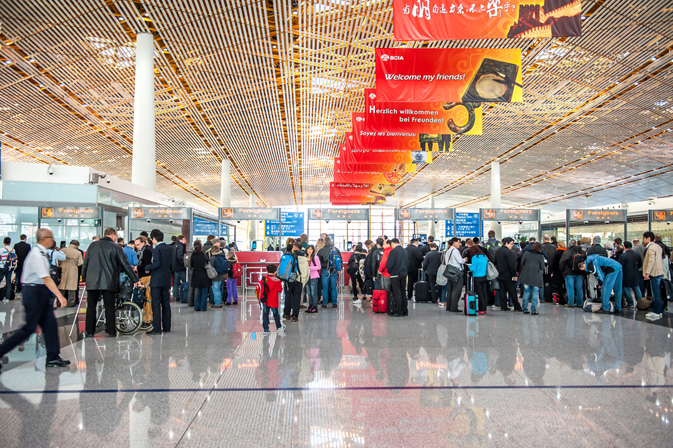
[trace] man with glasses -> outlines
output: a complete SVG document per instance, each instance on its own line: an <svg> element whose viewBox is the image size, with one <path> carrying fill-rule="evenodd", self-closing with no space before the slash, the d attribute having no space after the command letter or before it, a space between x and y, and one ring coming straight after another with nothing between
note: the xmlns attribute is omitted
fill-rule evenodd
<svg viewBox="0 0 673 448"><path fill-rule="evenodd" d="M46 367L60 367L69 365L70 361L60 358L60 344L57 324L54 314L51 293L55 296L62 306L66 306L67 302L50 275L50 262L46 250L54 245L53 233L47 229L39 229L36 234L37 244L29 253L24 263L22 277L22 299L25 310L26 323L0 345L0 357L28 339L39 325L42 331L46 348Z"/></svg>

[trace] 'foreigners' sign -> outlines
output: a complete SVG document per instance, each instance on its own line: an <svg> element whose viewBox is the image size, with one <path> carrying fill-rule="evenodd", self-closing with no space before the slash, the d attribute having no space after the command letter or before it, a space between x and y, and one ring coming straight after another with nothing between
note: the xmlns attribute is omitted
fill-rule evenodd
<svg viewBox="0 0 673 448"><path fill-rule="evenodd" d="M186 207L131 207L129 215L132 219L191 219L191 209Z"/></svg>
<svg viewBox="0 0 673 448"><path fill-rule="evenodd" d="M396 209L398 220L452 220L454 217L454 208L405 208L403 209Z"/></svg>
<svg viewBox="0 0 673 448"><path fill-rule="evenodd" d="M230 219L235 220L279 220L280 210L279 208L269 208L249 207L247 208L219 208L220 214L219 212L220 219L226 220Z"/></svg>
<svg viewBox="0 0 673 448"><path fill-rule="evenodd" d="M100 207L40 207L40 214L41 218L74 219L96 219L100 218Z"/></svg>
<svg viewBox="0 0 673 448"><path fill-rule="evenodd" d="M601 209L597 210L583 209L569 209L567 212L567 218L569 222L604 222L608 221L615 222L622 222L626 220L626 210L613 210Z"/></svg>
<svg viewBox="0 0 673 448"><path fill-rule="evenodd" d="M309 220L328 220L332 219L337 220L358 220L365 221L369 219L369 209L351 209L329 208L321 208L319 209L309 209Z"/></svg>
<svg viewBox="0 0 673 448"><path fill-rule="evenodd" d="M493 208L487 209L480 209L481 217L482 221L539 221L540 213L539 209L515 209Z"/></svg>
<svg viewBox="0 0 673 448"><path fill-rule="evenodd" d="M667 210L650 210L650 220L656 222L661 222L666 221L668 222L673 221L673 209L669 209Z"/></svg>

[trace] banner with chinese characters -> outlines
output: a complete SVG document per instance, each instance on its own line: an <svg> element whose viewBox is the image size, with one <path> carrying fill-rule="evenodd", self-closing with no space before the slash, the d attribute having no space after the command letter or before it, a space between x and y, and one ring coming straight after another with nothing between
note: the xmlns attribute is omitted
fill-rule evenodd
<svg viewBox="0 0 673 448"><path fill-rule="evenodd" d="M409 41L454 40L516 38L543 38L581 36L581 0L393 0L394 40Z"/></svg>
<svg viewBox="0 0 673 448"><path fill-rule="evenodd" d="M401 48L376 48L375 52L377 100L387 102L444 102L471 103L494 102L522 102L521 50L517 49Z"/></svg>
<svg viewBox="0 0 673 448"><path fill-rule="evenodd" d="M366 118L364 113L352 113L352 133L346 133L347 146L351 148L364 149L394 150L411 151L451 151L451 134L422 134L392 131L388 132L384 131L380 132L366 130Z"/></svg>
<svg viewBox="0 0 673 448"><path fill-rule="evenodd" d="M387 164L391 163L396 164L401 163L408 164L413 163L417 164L428 163L432 163L433 157L432 152L426 151L399 151L379 150L357 149L347 149L346 145L342 143L339 158L347 164Z"/></svg>
<svg viewBox="0 0 673 448"><path fill-rule="evenodd" d="M365 208L361 209L343 209L321 208L319 209L309 209L309 220L328 220L332 219L337 220L354 220L367 221L369 218L369 210Z"/></svg>
<svg viewBox="0 0 673 448"><path fill-rule="evenodd" d="M387 102L377 101L376 89L365 89L365 115L364 130L379 132L413 132L421 134L459 134L482 135L482 109L480 105L476 107L470 103L433 103Z"/></svg>
<svg viewBox="0 0 673 448"><path fill-rule="evenodd" d="M613 210L603 209L569 209L566 211L567 215L567 222L624 222L626 219L626 210L622 209Z"/></svg>

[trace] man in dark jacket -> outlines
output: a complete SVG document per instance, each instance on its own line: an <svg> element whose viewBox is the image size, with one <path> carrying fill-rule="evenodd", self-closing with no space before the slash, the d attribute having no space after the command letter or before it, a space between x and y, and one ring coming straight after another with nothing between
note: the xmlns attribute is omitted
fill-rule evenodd
<svg viewBox="0 0 673 448"><path fill-rule="evenodd" d="M544 286L540 293L541 300L549 303L553 302L552 296L553 292L553 288L551 286L551 271L550 266L555 255L556 247L551 243L549 235L544 234L543 239L542 250L546 260L546 266L544 276Z"/></svg>
<svg viewBox="0 0 673 448"><path fill-rule="evenodd" d="M430 245L430 244L434 242L435 237L431 235L432 236L428 236L428 244L424 245L421 249L421 253L424 258L431 250Z"/></svg>
<svg viewBox="0 0 673 448"><path fill-rule="evenodd" d="M566 307L582 307L584 302L583 281L583 275L577 272L574 272L572 268L573 258L575 255L583 253L582 247L578 246L576 240L570 240L568 249L563 254L559 262L561 273L564 278L568 300Z"/></svg>
<svg viewBox="0 0 673 448"><path fill-rule="evenodd" d="M186 252L186 237L183 235L179 235L176 242L173 246L172 266L173 278L173 300L177 301L181 299L179 297L180 285L182 282L186 282L186 269L184 265L184 255Z"/></svg>
<svg viewBox="0 0 673 448"><path fill-rule="evenodd" d="M516 292L516 287L515 283L517 279L516 259L512 248L514 245L514 240L508 236L502 239L501 247L495 253L495 263L499 273L497 278L500 284L500 291L499 296L500 300L501 310L505 311L509 310L508 303L511 301L516 311L521 311L521 306L519 303Z"/></svg>
<svg viewBox="0 0 673 448"><path fill-rule="evenodd" d="M27 236L23 233L20 237L20 241L14 245L14 250L17 257L17 265L15 270L16 286L16 293L19 293L21 290L21 277L23 269L23 265L26 258L31 249L31 245L26 242Z"/></svg>
<svg viewBox="0 0 673 448"><path fill-rule="evenodd" d="M423 270L426 274L432 303L437 303L438 292L436 282L438 269L441 264L442 258L437 246L434 242L429 244L430 251L425 256L422 267Z"/></svg>
<svg viewBox="0 0 673 448"><path fill-rule="evenodd" d="M373 280L376 281L376 277L378 276L378 271L383 254L383 249L384 239L381 237L377 238L375 246L370 250L365 261L365 265L368 266L368 269Z"/></svg>
<svg viewBox="0 0 673 448"><path fill-rule="evenodd" d="M318 256L321 263L321 279L323 295L323 303L322 308L326 308L331 295L333 309L338 307L337 290L338 272L334 266L330 265L330 254L334 251L335 255L340 255L340 251L333 245L331 238L328 236L324 238L325 246L318 251Z"/></svg>
<svg viewBox="0 0 673 448"><path fill-rule="evenodd" d="M413 295L414 285L418 280L418 271L421 267L423 259L422 252L419 246L420 242L420 238L416 239L412 239L406 249L406 253L408 261L408 277L407 294L408 300L412 300Z"/></svg>
<svg viewBox="0 0 673 448"><path fill-rule="evenodd" d="M157 229L153 229L151 233L152 240L154 245L151 264L145 267L151 273L151 277L149 285L151 289L152 297L153 330L147 333L160 335L162 331L168 333L171 327L170 291L171 281L171 268L173 264L173 249L168 245L164 243L164 233Z"/></svg>
<svg viewBox="0 0 673 448"><path fill-rule="evenodd" d="M628 308L633 309L642 296L640 288L640 269L642 269L643 260L641 256L632 249L632 243L628 241L623 243L624 251L619 257L618 262L623 266L623 277L622 281L623 287L623 294L626 299Z"/></svg>
<svg viewBox="0 0 673 448"><path fill-rule="evenodd" d="M601 242L601 237L597 235L593 237L593 244L588 250L586 254L588 258L588 256L596 254L605 257L609 256L608 255L606 249L600 244Z"/></svg>
<svg viewBox="0 0 673 448"><path fill-rule="evenodd" d="M114 228L107 228L104 233L104 237L98 241L91 244L87 250L82 269L82 276L86 283L87 295L87 305L85 331L87 337L92 337L95 333L97 317L96 306L101 295L103 298L106 320L106 335L116 337L115 318L115 296L119 289L119 273L123 270L133 283L140 286L138 278L129 264L121 248L116 244L117 232Z"/></svg>
<svg viewBox="0 0 673 448"><path fill-rule="evenodd" d="M624 249L623 240L618 237L614 239L614 248L612 252L611 258L617 260L619 260L620 256L624 253Z"/></svg>
<svg viewBox="0 0 673 448"><path fill-rule="evenodd" d="M391 287L393 295L393 301L394 305L390 314L394 316L408 316L407 300L404 300L404 287L405 279L408 273L408 265L409 263L407 254L401 246L397 238L392 238L391 243L392 249L388 256L386 264L386 269L390 276Z"/></svg>

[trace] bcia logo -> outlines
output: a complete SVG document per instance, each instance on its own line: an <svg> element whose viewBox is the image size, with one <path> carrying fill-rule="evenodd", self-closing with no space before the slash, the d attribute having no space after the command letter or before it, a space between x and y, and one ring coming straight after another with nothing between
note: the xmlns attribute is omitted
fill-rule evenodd
<svg viewBox="0 0 673 448"><path fill-rule="evenodd" d="M387 62L389 60L404 60L403 56L391 56L387 54L383 54L380 58L383 62Z"/></svg>
<svg viewBox="0 0 673 448"><path fill-rule="evenodd" d="M364 121L364 118L359 116L357 118L356 116L356 121L361 122L359 121Z"/></svg>

